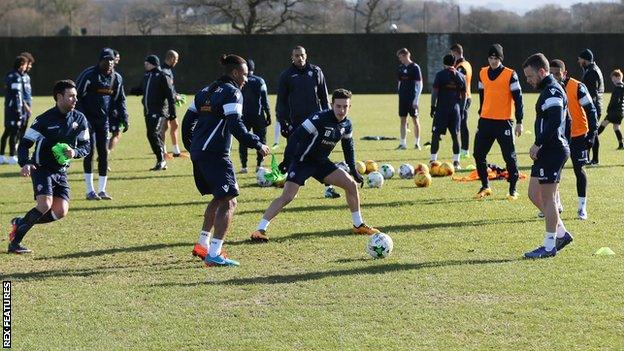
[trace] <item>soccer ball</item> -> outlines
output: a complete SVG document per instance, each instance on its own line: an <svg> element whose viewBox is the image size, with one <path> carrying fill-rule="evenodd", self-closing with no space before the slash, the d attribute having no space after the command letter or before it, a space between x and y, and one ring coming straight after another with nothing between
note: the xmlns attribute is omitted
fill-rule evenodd
<svg viewBox="0 0 624 351"><path fill-rule="evenodd" d="M417 187L428 187L430 186L432 182L432 178L430 174L422 171L417 173L414 179L415 183Z"/></svg>
<svg viewBox="0 0 624 351"><path fill-rule="evenodd" d="M376 172L371 172L367 177L367 185L371 188L381 188L384 182L384 178L381 173L374 171Z"/></svg>
<svg viewBox="0 0 624 351"><path fill-rule="evenodd" d="M356 164L356 169L358 173L362 175L366 173L366 167L365 163L361 161L357 161Z"/></svg>
<svg viewBox="0 0 624 351"><path fill-rule="evenodd" d="M382 164L380 168L380 171L383 176L384 179L390 179L394 176L395 170L392 165L388 164Z"/></svg>
<svg viewBox="0 0 624 351"><path fill-rule="evenodd" d="M440 167L439 174L442 176L450 176L454 174L454 169L453 165L448 162L443 162Z"/></svg>
<svg viewBox="0 0 624 351"><path fill-rule="evenodd" d="M370 174L369 173L378 171L379 168L377 163L375 161L371 160L366 160L365 162L366 174Z"/></svg>
<svg viewBox="0 0 624 351"><path fill-rule="evenodd" d="M416 165L415 170L416 173L422 172L427 173L429 173L429 168L426 164L420 163Z"/></svg>
<svg viewBox="0 0 624 351"><path fill-rule="evenodd" d="M268 172L265 168L261 167L256 173L256 176L257 184L262 187L269 187L273 185L272 181L268 180L265 176Z"/></svg>
<svg viewBox="0 0 624 351"><path fill-rule="evenodd" d="M366 248L366 252L372 257L376 259L388 257L391 253L393 249L393 242L392 238L388 235L383 233L376 233L371 236L367 244Z"/></svg>
<svg viewBox="0 0 624 351"><path fill-rule="evenodd" d="M433 176L444 176L440 172L441 163L438 161L434 161L430 162L430 174Z"/></svg>
<svg viewBox="0 0 624 351"><path fill-rule="evenodd" d="M399 169L399 175L401 179L412 179L414 176L414 168L412 165L408 164L402 164Z"/></svg>

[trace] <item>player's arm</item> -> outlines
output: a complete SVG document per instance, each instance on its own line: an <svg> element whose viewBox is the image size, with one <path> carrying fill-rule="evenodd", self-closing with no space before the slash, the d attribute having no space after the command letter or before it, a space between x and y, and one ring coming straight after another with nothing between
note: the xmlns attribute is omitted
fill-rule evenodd
<svg viewBox="0 0 624 351"><path fill-rule="evenodd" d="M173 79L169 76L163 73L161 82L162 88L165 92L165 97L167 101L168 105L168 112L170 118L175 118L176 116L175 104L176 100L176 94L175 89L173 85Z"/></svg>
<svg viewBox="0 0 624 351"><path fill-rule="evenodd" d="M115 106L115 110L120 114L123 119L123 122L125 126L124 131L125 133L129 126L129 115L127 109L126 98L124 86L122 78L120 75L118 75L116 81L117 86L115 92L115 97L113 106Z"/></svg>
<svg viewBox="0 0 624 351"><path fill-rule="evenodd" d="M421 72L420 68L417 64L415 67L415 95L412 105L417 109L418 109L419 99L422 91L423 85L422 75Z"/></svg>
<svg viewBox="0 0 624 351"><path fill-rule="evenodd" d="M85 95L86 97L88 87L91 83L90 78L90 69L88 68L80 74L76 81L76 87L78 95L78 99L84 98Z"/></svg>
<svg viewBox="0 0 624 351"><path fill-rule="evenodd" d="M583 83L580 83L578 89L577 95L580 103L587 116L588 124L589 127L588 136L593 138L594 137L598 127L597 125L598 123L597 111L589 93L587 89Z"/></svg>
<svg viewBox="0 0 624 351"><path fill-rule="evenodd" d="M514 71L510 80L510 85L509 85L512 95L514 101L515 109L515 118L517 124L522 124L523 116L523 101L521 88L519 80L517 75L515 71Z"/></svg>
<svg viewBox="0 0 624 351"><path fill-rule="evenodd" d="M193 100L189 106L183 118L182 123L181 129L182 141L184 146L186 150L190 150L191 148L193 133L196 124L199 117L199 114L196 109L195 100Z"/></svg>
<svg viewBox="0 0 624 351"><path fill-rule="evenodd" d="M478 86L479 102L479 106L478 113L480 117L481 115L483 105L484 97L484 87L480 77L480 75L478 75Z"/></svg>
<svg viewBox="0 0 624 351"><path fill-rule="evenodd" d="M264 113L267 123L267 125L270 125L271 121L270 104L269 106L268 91L267 86L264 80L260 79L261 86L260 87L260 101L262 110Z"/></svg>
<svg viewBox="0 0 624 351"><path fill-rule="evenodd" d="M18 145L17 153L18 159L18 163L22 168L27 164L35 164L29 157L29 149L38 141L44 139L44 134L46 130L39 119L42 116L38 116L27 130Z"/></svg>
<svg viewBox="0 0 624 351"><path fill-rule="evenodd" d="M13 111L19 113L21 112L22 103L21 92L21 83L19 80L19 74L10 74L7 79L7 84L6 82L7 87L8 95L10 106L13 106Z"/></svg>
<svg viewBox="0 0 624 351"><path fill-rule="evenodd" d="M74 154L73 158L77 159L82 158L86 156L90 153L91 149L91 144L89 127L86 118L82 122L81 129L76 139L76 143L74 148Z"/></svg>
<svg viewBox="0 0 624 351"><path fill-rule="evenodd" d="M254 134L249 132L242 121L242 94L238 93L238 97L234 96L229 103L225 103L223 106L223 111L226 125L228 129L232 134L240 143L249 148L253 148L257 150L261 149L263 144L260 141L259 137Z"/></svg>
<svg viewBox="0 0 624 351"><path fill-rule="evenodd" d="M464 75L463 74L459 74L457 75L456 75L458 83L458 87L460 98L460 111L463 111L468 107L466 106L467 102L467 82Z"/></svg>
<svg viewBox="0 0 624 351"><path fill-rule="evenodd" d="M439 78L437 74L436 74L432 88L431 95L431 103L430 116L433 118L435 114L436 109L439 90Z"/></svg>
<svg viewBox="0 0 624 351"><path fill-rule="evenodd" d="M289 156L294 155L297 149L298 145L302 143L306 144L311 142L311 140L315 134L318 134L317 126L315 124L311 119L306 119L302 124L293 131L291 136L289 137L289 141L284 152L284 159L283 163L287 165L290 163L290 159L288 159Z"/></svg>
<svg viewBox="0 0 624 351"><path fill-rule="evenodd" d="M550 140L554 139L559 127L561 123L561 117L564 113L564 101L561 96L553 94L545 100L541 107L542 111L546 112L541 131L540 133L536 133L535 146L541 147Z"/></svg>
<svg viewBox="0 0 624 351"><path fill-rule="evenodd" d="M602 115L602 109L601 102L598 98L598 90L600 87L600 78L598 74L595 70L590 70L587 75L587 81L582 83L585 83L591 97L596 108L598 117Z"/></svg>
<svg viewBox="0 0 624 351"><path fill-rule="evenodd" d="M282 124L282 128L284 128L284 123L289 124L289 109L288 102L289 94L287 81L288 77L288 71L284 71L280 77L278 87L278 91L276 101L276 119Z"/></svg>
<svg viewBox="0 0 624 351"><path fill-rule="evenodd" d="M319 67L318 69L318 78L317 95L320 103L321 109L321 110L325 110L329 109L328 92L324 75L321 69Z"/></svg>

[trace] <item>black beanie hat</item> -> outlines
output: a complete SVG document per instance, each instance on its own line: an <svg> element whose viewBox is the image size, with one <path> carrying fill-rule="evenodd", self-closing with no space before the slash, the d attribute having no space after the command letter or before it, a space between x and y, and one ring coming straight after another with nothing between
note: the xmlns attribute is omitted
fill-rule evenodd
<svg viewBox="0 0 624 351"><path fill-rule="evenodd" d="M145 58L145 62L147 62L153 65L158 67L160 66L160 62L159 58L155 55L151 54L153 55L150 55Z"/></svg>
<svg viewBox="0 0 624 351"><path fill-rule="evenodd" d="M578 57L589 61L591 62L594 61L594 56L591 50L589 49L583 49L585 50L581 51Z"/></svg>
<svg viewBox="0 0 624 351"><path fill-rule="evenodd" d="M109 48L103 48L100 53L99 59L100 61L106 59L114 59L115 55L113 49Z"/></svg>
<svg viewBox="0 0 624 351"><path fill-rule="evenodd" d="M500 44L496 43L498 44L493 44L490 48L488 52L488 57L491 56L497 57L501 60L503 60L504 59L503 48Z"/></svg>
<svg viewBox="0 0 624 351"><path fill-rule="evenodd" d="M449 54L448 54L443 57L443 64L447 66L454 66L455 62L455 59L453 55Z"/></svg>

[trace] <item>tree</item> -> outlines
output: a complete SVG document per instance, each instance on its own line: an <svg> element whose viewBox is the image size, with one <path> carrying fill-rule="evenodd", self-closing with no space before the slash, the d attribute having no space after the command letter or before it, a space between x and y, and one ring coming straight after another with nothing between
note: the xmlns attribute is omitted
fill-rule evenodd
<svg viewBox="0 0 624 351"><path fill-rule="evenodd" d="M87 0L50 0L49 4L51 4L56 12L61 15L67 16L69 29L70 31L70 35L74 33L73 26L74 28L73 21L73 14L85 4Z"/></svg>
<svg viewBox="0 0 624 351"><path fill-rule="evenodd" d="M379 31L380 27L384 27L393 22L400 20L401 16L401 2L393 0L365 0L356 0L353 9L356 15L361 15L364 19L364 29L365 33L370 33ZM354 19L354 23L358 20Z"/></svg>
<svg viewBox="0 0 624 351"><path fill-rule="evenodd" d="M138 30L141 35L151 35L153 31L161 25L162 21L166 14L164 11L165 7L162 1L141 0L132 3L128 8L129 18L130 22L136 24Z"/></svg>
<svg viewBox="0 0 624 351"><path fill-rule="evenodd" d="M181 0L185 5L195 7L206 8L210 14L218 16L228 23L232 29L242 34L261 34L272 33L290 22L298 22L307 16L297 10L298 5L306 0L218 0L214 1L208 0Z"/></svg>

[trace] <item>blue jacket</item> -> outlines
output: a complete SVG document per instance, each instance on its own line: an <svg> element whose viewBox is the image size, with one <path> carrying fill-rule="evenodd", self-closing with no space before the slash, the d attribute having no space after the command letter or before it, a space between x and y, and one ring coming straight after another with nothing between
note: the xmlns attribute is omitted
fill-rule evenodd
<svg viewBox="0 0 624 351"><path fill-rule="evenodd" d="M24 89L22 80L23 76L17 71L15 70L8 73L5 78L5 99L4 103L5 109L5 127L8 123L11 125L17 125L24 113L23 102L24 104Z"/></svg>
<svg viewBox="0 0 624 351"><path fill-rule="evenodd" d="M99 67L95 65L84 70L78 77L76 81L78 96L78 102L76 108L86 116L90 123L104 124L108 123L108 119L113 110L117 110L119 114L123 116L127 114L126 102L122 76L118 72L114 71L111 75L105 75L100 72Z"/></svg>
<svg viewBox="0 0 624 351"><path fill-rule="evenodd" d="M182 124L182 136L185 147L190 153L193 161L223 157L229 156L232 139L232 134L243 146L260 150L262 144L257 136L247 131L242 121L243 98L241 92L234 81L227 76L223 76L209 86L198 92L184 117Z"/></svg>
<svg viewBox="0 0 624 351"><path fill-rule="evenodd" d="M24 95L23 97L26 104L30 106L32 105L32 92L31 79L27 72L22 75L22 80Z"/></svg>
<svg viewBox="0 0 624 351"><path fill-rule="evenodd" d="M536 112L536 118L534 126L535 130L535 145L540 146L540 151L547 149L570 149L565 134L568 110L567 96L561 85L556 81L551 74L542 80L538 87L540 94L535 106Z"/></svg>
<svg viewBox="0 0 624 351"><path fill-rule="evenodd" d="M32 124L26 131L24 136L18 147L18 164L23 167L26 164L33 164L38 167L43 167L48 170L54 172L65 172L67 168L57 162L52 152L52 147L58 143L65 143L75 150L76 154L74 158L81 158L87 155L91 150L90 135L87 119L80 111L73 110L64 115L56 106L37 117ZM28 150L34 145L36 145L34 152L30 158Z"/></svg>
<svg viewBox="0 0 624 351"><path fill-rule="evenodd" d="M293 64L280 75L276 107L276 116L279 121L286 121L296 128L309 116L319 111L329 109L328 94L325 79L322 70L317 66L308 63L301 70Z"/></svg>
<svg viewBox="0 0 624 351"><path fill-rule="evenodd" d="M247 82L241 90L243 95L243 119L253 121L264 114L266 117L270 117L270 111L266 84L263 78L255 75L250 75Z"/></svg>

